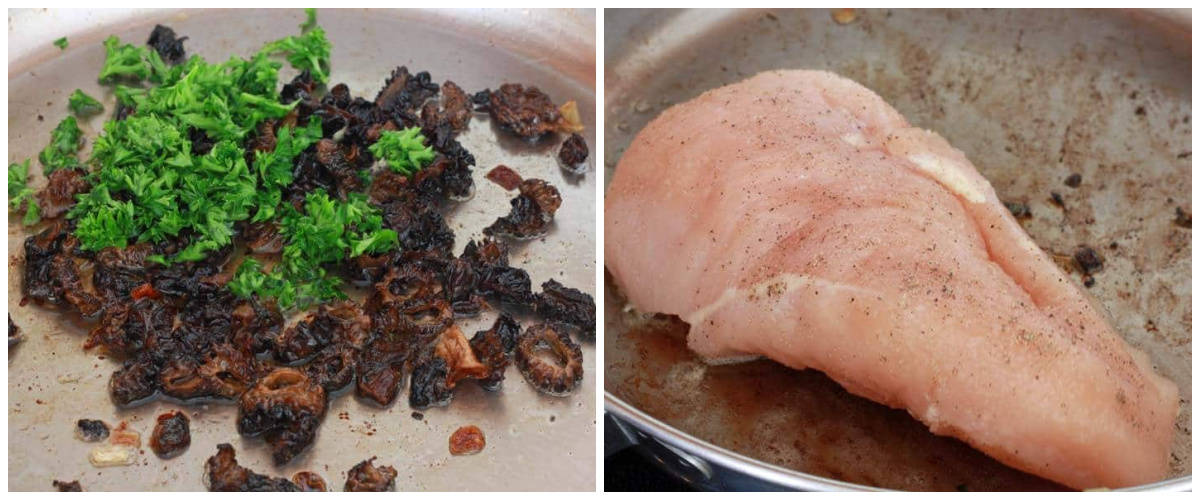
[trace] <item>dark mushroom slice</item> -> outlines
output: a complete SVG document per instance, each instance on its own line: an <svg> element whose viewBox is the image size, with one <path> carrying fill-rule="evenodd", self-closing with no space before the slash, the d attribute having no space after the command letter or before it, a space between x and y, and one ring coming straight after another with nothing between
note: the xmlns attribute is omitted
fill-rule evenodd
<svg viewBox="0 0 1200 500"><path fill-rule="evenodd" d="M536 295L535 310L538 315L545 320L570 324L578 328L583 337L589 340L595 340L595 303L593 297L579 290L567 287L552 279L542 284L542 292Z"/></svg>
<svg viewBox="0 0 1200 500"><path fill-rule="evenodd" d="M578 175L586 172L587 168L586 162L589 152L587 144L583 137L579 134L575 133L569 136L563 143L558 154L558 158L560 162L560 166L569 173Z"/></svg>
<svg viewBox="0 0 1200 500"><path fill-rule="evenodd" d="M392 491L397 473L393 467L389 466L376 467L373 463L376 457L372 457L357 464L348 471L344 491L349 492L375 492Z"/></svg>
<svg viewBox="0 0 1200 500"><path fill-rule="evenodd" d="M459 86L450 80L446 80L442 85L441 90L442 97L441 102L443 110L440 115L443 120L448 123L456 133L465 130L473 114L471 107L470 98Z"/></svg>
<svg viewBox="0 0 1200 500"><path fill-rule="evenodd" d="M461 257L468 260L477 267L504 266L508 266L509 247L504 241L492 238L484 238L479 242L472 240L468 242L463 251Z"/></svg>
<svg viewBox="0 0 1200 500"><path fill-rule="evenodd" d="M48 182L46 187L37 193L37 201L42 219L54 219L69 211L76 203L76 196L90 191L91 187L87 181L87 172L83 169L70 168L53 171L47 178Z"/></svg>
<svg viewBox="0 0 1200 500"><path fill-rule="evenodd" d="M414 370L411 379L409 401L411 406L416 409L448 405L453 396L453 390L459 381L467 378L484 379L490 375L487 366L476 357L469 342L458 327L453 325L443 331L430 351L424 354Z"/></svg>
<svg viewBox="0 0 1200 500"><path fill-rule="evenodd" d="M59 492L82 492L83 490L78 480L69 481L69 482L57 480L52 480L52 486Z"/></svg>
<svg viewBox="0 0 1200 500"><path fill-rule="evenodd" d="M189 418L182 412L177 410L158 415L149 443L152 450L161 458L172 458L182 453L191 444Z"/></svg>
<svg viewBox="0 0 1200 500"><path fill-rule="evenodd" d="M146 43L155 50L163 60L171 64L178 64L182 62L186 59L186 53L182 43L189 37L177 37L174 31L169 27L162 25L156 25Z"/></svg>
<svg viewBox="0 0 1200 500"><path fill-rule="evenodd" d="M327 492L328 488L323 478L315 472L305 471L301 471L293 474L291 481L298 486L300 492Z"/></svg>
<svg viewBox="0 0 1200 500"><path fill-rule="evenodd" d="M409 356L410 347L400 342L390 341L383 338L377 338L370 343L360 352L355 369L357 375L356 386L356 395L369 399L384 407L390 405L398 395L403 380L405 367Z"/></svg>
<svg viewBox="0 0 1200 500"><path fill-rule="evenodd" d="M510 358L520 334L520 325L509 315L502 313L490 329L477 332L470 341L470 345L475 355L487 368L487 375L478 380L485 390L494 391L499 390L504 379L506 369L510 363Z"/></svg>
<svg viewBox="0 0 1200 500"><path fill-rule="evenodd" d="M75 429L75 436L82 441L87 442L97 442L102 441L108 438L110 433L108 425L104 421L93 419L81 419L77 421Z"/></svg>
<svg viewBox="0 0 1200 500"><path fill-rule="evenodd" d="M310 314L304 319L284 331L275 339L274 346L275 358L284 363L294 363L311 357L331 344L340 343L360 348L364 342L370 327L370 320L354 301L340 301L332 304L322 304L316 312Z"/></svg>
<svg viewBox="0 0 1200 500"><path fill-rule="evenodd" d="M256 473L237 464L233 447L225 442L217 446L218 452L206 461L204 475L206 487L210 491L241 492L300 491L299 487L287 479L270 477Z"/></svg>
<svg viewBox="0 0 1200 500"><path fill-rule="evenodd" d="M160 385L164 394L182 400L188 400L208 397L231 400L239 397L255 382L259 373L259 364L253 356L227 344L217 344L198 357L178 355L166 362L160 372Z"/></svg>
<svg viewBox="0 0 1200 500"><path fill-rule="evenodd" d="M540 237L548 232L554 216L562 201L561 196L554 186L540 179L526 179L520 186L520 194L511 200L511 209L509 214L499 218L491 225L484 229L484 234L491 236L503 236L519 240L525 240Z"/></svg>
<svg viewBox="0 0 1200 500"><path fill-rule="evenodd" d="M8 333L8 345L10 349L21 342L24 338L19 327L14 323L10 313L8 317L9 328Z"/></svg>
<svg viewBox="0 0 1200 500"><path fill-rule="evenodd" d="M259 222L245 225L239 237L246 244L246 248L252 253L256 254L271 255L275 255L280 253L284 245L284 239L279 230L278 225L272 222Z"/></svg>
<svg viewBox="0 0 1200 500"><path fill-rule="evenodd" d="M239 398L237 427L240 434L252 436L262 434L272 449L272 456L277 466L288 462L311 444L326 409L326 394L323 388L298 369L290 368L278 368L262 378Z"/></svg>
<svg viewBox="0 0 1200 500"><path fill-rule="evenodd" d="M480 295L506 305L522 308L532 307L535 299L532 289L532 284L527 272L519 268L504 266L493 266L483 270L478 278L477 290Z"/></svg>
<svg viewBox="0 0 1200 500"><path fill-rule="evenodd" d="M110 247L97 252L94 259L93 285L108 304L128 301L136 298L156 295L157 292L150 283L150 270L145 259L155 253L155 248L147 243L138 243L121 248ZM148 294L143 292L134 298L134 290L150 284L148 289L155 292Z"/></svg>
<svg viewBox="0 0 1200 500"><path fill-rule="evenodd" d="M449 370L447 362L440 357L432 356L415 367L411 376L409 399L410 406L415 409L423 409L435 406L444 406L450 403L453 395L452 388L448 387L446 383Z"/></svg>
<svg viewBox="0 0 1200 500"><path fill-rule="evenodd" d="M324 349L302 368L306 375L325 390L327 394L334 392L346 387L354 380L357 364L358 350L348 345L336 344Z"/></svg>
<svg viewBox="0 0 1200 500"><path fill-rule="evenodd" d="M29 237L24 244L26 263L23 286L24 296L39 305L65 306L69 305L85 317L92 317L102 309L102 301L85 288L80 277L79 265L72 255L78 251L79 243L75 237L69 234L70 227L67 223L60 221L36 235Z"/></svg>
<svg viewBox="0 0 1200 500"><path fill-rule="evenodd" d="M110 379L109 387L110 395L118 407L132 407L147 401L157 394L160 388L160 367L151 356L145 353L141 353L136 357L125 361L122 367L113 373Z"/></svg>
<svg viewBox="0 0 1200 500"><path fill-rule="evenodd" d="M315 92L317 85L312 76L310 71L304 70L289 82L283 86L280 92L281 103L289 104L295 101L307 101L312 100L312 94Z"/></svg>
<svg viewBox="0 0 1200 500"><path fill-rule="evenodd" d="M371 329L378 335L387 335L389 341L422 344L432 340L453 322L453 310L445 299L443 284L435 273L410 264L391 269L384 277L373 286L374 292L368 298L365 307L371 319Z"/></svg>
<svg viewBox="0 0 1200 500"><path fill-rule="evenodd" d="M243 352L256 355L272 350L274 345L274 340L283 326L284 322L281 312L275 302L263 302L257 299L240 301L232 312L231 333L231 342L234 347Z"/></svg>
<svg viewBox="0 0 1200 500"><path fill-rule="evenodd" d="M555 396L565 396L572 392L580 384L583 375L582 354L580 347L572 341L567 331L571 326L559 323L553 324L543 323L529 327L519 339L515 354L515 363L528 382L543 393ZM556 362L552 362L539 355L539 351L547 351L554 356Z"/></svg>
<svg viewBox="0 0 1200 500"><path fill-rule="evenodd" d="M98 346L107 354L122 357L130 356L142 350L148 338L156 332L169 331L172 327L176 312L166 301L144 298L130 302L114 302L104 309L98 324L89 334L83 345L84 349L91 349Z"/></svg>
<svg viewBox="0 0 1200 500"><path fill-rule="evenodd" d="M469 261L463 258L457 258L448 262L445 269L443 279L446 299L450 304L456 317L472 317L477 316L484 306L483 300L476 292L478 277L476 270Z"/></svg>
<svg viewBox="0 0 1200 500"><path fill-rule="evenodd" d="M488 94L487 109L491 116L502 128L527 139L535 139L558 129L562 117L558 108L544 92L533 86L526 87L520 84L506 83Z"/></svg>
<svg viewBox="0 0 1200 500"><path fill-rule="evenodd" d="M428 204L423 204L416 209L403 202L392 202L381 207L385 227L396 231L400 247L403 251L451 253L454 245L454 234L445 221L443 215Z"/></svg>
<svg viewBox="0 0 1200 500"><path fill-rule="evenodd" d="M382 206L394 202L398 202L402 205L413 203L413 198L417 196L409 177L389 170L385 170L374 177L369 188L369 199L373 204Z"/></svg>
<svg viewBox="0 0 1200 500"><path fill-rule="evenodd" d="M403 65L394 70L385 82L384 87L377 95L374 104L381 109L388 110L393 113L393 119L400 118L410 121L415 118L414 111L428 99L436 95L439 90L438 84L432 83L430 73L423 71L419 72L414 75Z"/></svg>
<svg viewBox="0 0 1200 500"><path fill-rule="evenodd" d="M247 156L250 162L255 152L268 153L275 150L277 144L276 127L276 121L271 119L266 119L259 123L255 131L255 135L249 140Z"/></svg>

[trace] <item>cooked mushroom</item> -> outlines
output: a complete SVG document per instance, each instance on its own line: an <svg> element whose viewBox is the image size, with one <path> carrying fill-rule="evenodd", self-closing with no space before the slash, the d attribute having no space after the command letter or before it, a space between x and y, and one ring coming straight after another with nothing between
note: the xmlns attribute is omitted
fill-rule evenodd
<svg viewBox="0 0 1200 500"><path fill-rule="evenodd" d="M272 449L272 455L277 465L285 464L310 445L315 437L316 430L326 410L326 395L324 389L310 379L301 371L291 368L278 368L262 378L239 399L237 427L240 434L252 436L262 434Z"/></svg>
<svg viewBox="0 0 1200 500"><path fill-rule="evenodd" d="M394 482L398 472L391 466L376 467L372 464L376 457L372 457L357 464L348 471L344 491L351 492L377 492L390 491L394 489Z"/></svg>
<svg viewBox="0 0 1200 500"><path fill-rule="evenodd" d="M526 87L520 84L505 83L488 95L487 108L492 117L505 129L519 136L529 139L535 139L558 129L562 117L558 108L544 92L533 86Z"/></svg>
<svg viewBox="0 0 1200 500"><path fill-rule="evenodd" d="M8 317L9 328L8 333L8 345L10 349L10 353L12 347L20 343L24 338L19 327L14 323L10 313Z"/></svg>
<svg viewBox="0 0 1200 500"><path fill-rule="evenodd" d="M48 182L47 186L37 194L37 201L41 217L45 219L54 219L69 211L76 203L76 196L85 193L92 188L86 180L87 173L84 169L69 168L56 170L47 176Z"/></svg>
<svg viewBox="0 0 1200 500"><path fill-rule="evenodd" d="M403 379L405 366L410 350L409 346L401 342L378 338L373 341L360 352L356 367L357 378L356 393L361 397L367 398L383 406L389 406L398 394Z"/></svg>
<svg viewBox="0 0 1200 500"><path fill-rule="evenodd" d="M580 385L583 375L582 352L579 346L572 342L567 331L571 327L562 323L550 324L543 323L530 327L520 337L515 354L515 364L528 381L541 392L555 396L566 396ZM538 351L548 351L557 359L558 363L553 363L538 355Z"/></svg>
<svg viewBox="0 0 1200 500"><path fill-rule="evenodd" d="M68 481L70 482L56 480L52 480L52 486L59 492L83 492L82 488L78 480Z"/></svg>
<svg viewBox="0 0 1200 500"><path fill-rule="evenodd" d="M100 420L90 419L81 419L76 422L75 436L82 441L89 442L96 442L108 439L110 432L108 425L104 422Z"/></svg>
<svg viewBox="0 0 1200 500"><path fill-rule="evenodd" d="M223 443L217 445L218 453L206 460L204 476L206 485L209 491L241 492L294 491L301 490L296 484L282 478L274 478L259 474L237 464L234 450L231 445Z"/></svg>
<svg viewBox="0 0 1200 500"><path fill-rule="evenodd" d="M354 301L340 301L335 303L321 305L316 312L310 314L303 320L279 334L274 343L275 356L279 361L290 364L310 357L335 342L361 348L370 326L370 321L359 306Z"/></svg>
<svg viewBox="0 0 1200 500"><path fill-rule="evenodd" d="M151 435L150 444L151 449L161 458L170 458L180 455L190 444L190 429L188 417L182 412L176 410L159 415Z"/></svg>
<svg viewBox="0 0 1200 500"><path fill-rule="evenodd" d="M484 229L484 234L504 236L519 240L532 239L543 235L547 232L555 214L562 201L561 196L554 186L540 179L525 179L520 186L520 194L510 202L512 206L509 214L499 218L491 225Z"/></svg>
<svg viewBox="0 0 1200 500"><path fill-rule="evenodd" d="M583 137L577 133L573 133L564 141L558 154L560 165L563 169L572 174L580 174L586 172L587 168L586 160L588 156L589 152L587 144Z"/></svg>
<svg viewBox="0 0 1200 500"><path fill-rule="evenodd" d="M542 284L542 292L536 295L535 312L545 320L567 323L577 327L584 337L590 340L595 340L595 306L594 299L589 295L579 290L566 287L552 279Z"/></svg>
<svg viewBox="0 0 1200 500"><path fill-rule="evenodd" d="M470 341L470 345L475 355L487 368L487 374L479 379L481 385L485 390L494 391L499 389L504 379L506 369L510 363L510 357L516 345L520 332L520 325L509 315L502 313L490 329L477 332Z"/></svg>
<svg viewBox="0 0 1200 500"><path fill-rule="evenodd" d="M294 474L291 480L302 492L324 492L328 491L326 483L322 477L316 473L308 471L301 471Z"/></svg>

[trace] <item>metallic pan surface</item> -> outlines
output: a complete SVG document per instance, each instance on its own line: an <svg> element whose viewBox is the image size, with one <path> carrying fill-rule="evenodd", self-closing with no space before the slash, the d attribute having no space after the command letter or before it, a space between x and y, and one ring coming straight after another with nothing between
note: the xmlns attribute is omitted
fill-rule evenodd
<svg viewBox="0 0 1200 500"><path fill-rule="evenodd" d="M606 9L605 168L608 178L634 135L663 109L708 90L771 69L828 69L854 79L877 92L915 124L936 131L966 153L1006 201L1026 202L1033 216L1022 223L1040 247L1055 255L1069 255L1078 244L1090 245L1104 256L1105 266L1090 289L1125 339L1150 355L1160 372L1180 385L1182 408L1172 449L1171 478L1146 489L1188 489L1191 483L1191 228L1174 224L1176 207L1191 210L1191 12L1008 10L864 10L849 24L836 23L828 10L768 11L634 11ZM865 485L910 489L1037 489L1057 486L1007 468L956 441L934 436L906 414L849 395L815 371L795 372L767 362L708 368L688 352L681 339L686 329L624 309L617 289L606 289L606 411L620 424L615 436L644 443L664 467L701 487L719 489L858 489ZM1063 184L1072 172L1083 176L1078 189ZM1066 209L1051 203L1051 191L1062 195Z"/></svg>
<svg viewBox="0 0 1200 500"><path fill-rule="evenodd" d="M313 447L284 468L275 468L261 439L242 439L235 431L233 406L182 407L192 419L192 446L181 456L163 461L147 450L133 466L98 469L87 463L90 446L72 438L73 425L78 418L100 418L113 423L125 418L147 441L157 414L180 405L159 401L128 411L115 410L105 388L116 363L80 349L86 325L66 326L57 315L31 305L19 307L21 246L27 233L14 218L9 224L9 310L28 338L9 354L9 489L48 490L53 479L80 480L85 490L202 490L202 465L221 442L233 443L240 463L262 473L287 477L302 469L322 474L332 489L341 490L347 469L367 457L398 469L398 490L595 490L595 349L584 343L585 374L581 389L566 399L539 395L512 367L500 393L486 393L473 384L462 384L450 406L425 410L423 420L415 420L404 396L389 408L377 409L348 394L333 401ZM460 10L414 10L396 11L320 10L319 19L333 45L333 82L347 82L354 95L372 99L391 70L399 65L431 72L435 81L452 79L470 93L508 81L540 86L557 102L578 101L589 143L595 145L594 11ZM131 43L143 43L155 23L166 23L187 39L187 51L214 60L251 53L266 41L296 33L305 15L298 9L284 10L143 11L10 11L9 162L31 158L44 146L54 125L66 115L66 95L77 87L103 99L111 112L112 95L95 82L103 60L102 39L112 33ZM551 277L581 290L595 290L595 174L568 183L552 156L559 144L532 145L510 139L500 141L486 116L476 115L462 141L477 157L475 198L454 210L448 221L456 232L456 252L495 218L508 212L510 195L482 175L501 162L526 176L547 179L561 190L564 200L550 236L515 247L512 261L528 270L536 287ZM455 457L448 453L448 437L457 427L475 424L486 434L487 448L479 455ZM462 325L468 336L492 323L494 312ZM103 118L80 122L90 140ZM65 34L71 47L62 53L49 42ZM282 77L290 79L296 72L285 67Z"/></svg>

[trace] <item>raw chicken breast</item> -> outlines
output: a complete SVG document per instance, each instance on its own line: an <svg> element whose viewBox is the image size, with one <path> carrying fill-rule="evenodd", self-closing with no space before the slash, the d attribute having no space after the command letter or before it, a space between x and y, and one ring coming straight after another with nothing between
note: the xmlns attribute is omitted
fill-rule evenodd
<svg viewBox="0 0 1200 500"><path fill-rule="evenodd" d="M621 160L605 197L605 263L619 288L639 310L677 315L689 323L688 346L713 364L766 356L793 368L821 370L854 393L909 412L936 433L957 437L1008 465L1078 488L1125 487L1164 479L1178 405L1176 386L1155 373L1146 355L1126 344L1107 322L1100 309L1028 237L966 157L935 133L914 128L880 97L856 83L827 72L781 70L711 91L666 111L640 132Z"/></svg>

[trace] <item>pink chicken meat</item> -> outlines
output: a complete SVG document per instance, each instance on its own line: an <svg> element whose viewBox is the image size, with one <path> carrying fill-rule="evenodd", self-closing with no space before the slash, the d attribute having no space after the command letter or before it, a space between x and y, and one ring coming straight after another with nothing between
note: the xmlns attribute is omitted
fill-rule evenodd
<svg viewBox="0 0 1200 500"><path fill-rule="evenodd" d="M938 434L957 437L1006 464L1075 488L1126 487L1165 478L1178 404L1176 386L1155 372L1147 356L1126 344L1105 319L1101 309L1054 264L1025 233L966 157L935 133L915 128L877 95L850 80L822 71L777 71L711 91L666 111L641 131L621 159L605 197L605 263L621 292L641 311L674 314L689 323L688 346L712 364L765 356L795 369L819 369L855 394L907 411Z"/></svg>

